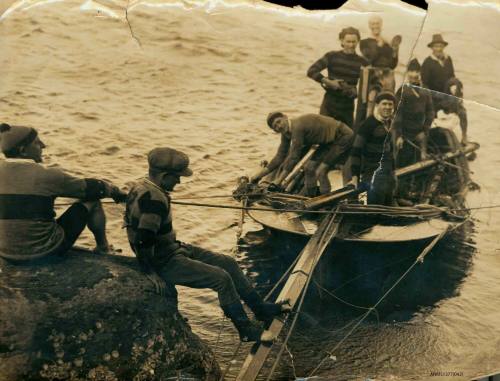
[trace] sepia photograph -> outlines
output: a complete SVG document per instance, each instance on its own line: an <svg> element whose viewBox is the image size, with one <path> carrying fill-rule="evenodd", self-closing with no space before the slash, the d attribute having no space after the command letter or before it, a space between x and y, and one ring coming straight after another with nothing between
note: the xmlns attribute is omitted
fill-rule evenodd
<svg viewBox="0 0 500 381"><path fill-rule="evenodd" d="M500 380L500 288L497 274L500 267L500 173L494 170L499 163L500 83L500 3L496 1L429 0L427 10L400 0L348 0L336 9L312 10L260 1L184 0L15 0L0 4L0 293L0 381L327 380L337 381Z"/></svg>

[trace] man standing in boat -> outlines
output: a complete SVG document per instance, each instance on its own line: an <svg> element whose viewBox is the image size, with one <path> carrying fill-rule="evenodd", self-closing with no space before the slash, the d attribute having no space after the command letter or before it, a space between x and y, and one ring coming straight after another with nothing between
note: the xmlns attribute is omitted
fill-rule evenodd
<svg viewBox="0 0 500 381"><path fill-rule="evenodd" d="M217 291L220 304L225 314L234 324L242 341L259 341L263 329L248 319L240 300L244 300L254 313L257 319L266 322L272 321L274 317L282 313L283 307L278 304L264 302L245 277L234 258L180 242L176 238L176 234L173 225L170 194L183 176L192 176L192 171L189 167L189 159L187 155L177 150L166 147L153 149L148 155L149 171L148 176L135 183L129 192L125 216L125 223L130 244L143 270L155 286L156 291L163 295L165 291L166 283L196 288L208 288Z"/></svg>
<svg viewBox="0 0 500 381"><path fill-rule="evenodd" d="M396 135L403 138L398 141L401 146L398 147L397 167L409 166L419 160L423 160L427 158L427 149L428 133L434 118L434 111L431 93L427 89L422 88L420 71L421 67L417 59L412 59L408 65L406 76L408 81L400 87L396 94L396 104L398 107L394 120L394 126ZM418 151L415 147L419 147Z"/></svg>
<svg viewBox="0 0 500 381"><path fill-rule="evenodd" d="M343 164L353 140L353 132L346 124L331 117L315 114L306 114L290 120L287 115L280 112L274 112L268 115L267 122L268 126L274 131L281 134L281 142L276 154L268 165L251 178L252 182L256 183L263 177L282 166L281 172L273 182L280 184L293 169L300 160L306 150L316 144L320 146L311 158L305 165L304 169L305 177L305 193L309 196L315 196L317 192L317 185L318 181L320 194L330 193L331 189L328 173L336 164Z"/></svg>
<svg viewBox="0 0 500 381"><path fill-rule="evenodd" d="M357 86L360 74L360 68L367 65L367 61L356 53L356 48L360 40L360 34L358 30L352 27L342 29L339 35L342 50L328 52L308 69L307 76L319 83L325 89L325 93L319 114L332 117L340 121L353 128L354 100L357 96ZM320 72L327 69L328 73L326 77Z"/></svg>
<svg viewBox="0 0 500 381"><path fill-rule="evenodd" d="M57 168L48 168L41 164L43 160L42 155L45 145L34 128L4 124L0 125L0 147L6 159L0 161L0 257L18 262L36 260L65 254L72 246L86 226L90 229L96 240L95 252L99 254L110 253L112 249L106 237L105 225L106 219L99 199L109 197L118 202L124 201L125 195L115 186L105 181L91 178L76 178ZM59 218L55 220L54 202L57 197L68 197L81 199L68 208Z"/></svg>
<svg viewBox="0 0 500 381"><path fill-rule="evenodd" d="M352 148L350 157L352 178L351 183L356 187L365 190L371 190L375 171L380 168L379 174L384 176L384 181L380 181L381 177L377 179L375 192L369 192L369 203L386 204L391 204L393 195L396 187L396 183L393 177L394 163L394 150L396 143L395 131L391 127L395 104L395 98L393 94L389 92L382 92L377 95L374 114L366 119L360 126L356 134ZM401 141L401 138L396 139Z"/></svg>
<svg viewBox="0 0 500 381"><path fill-rule="evenodd" d="M427 46L432 50L432 54L425 59L422 65L421 72L423 85L434 92L432 94L434 106L434 110L437 115L438 110L443 110L447 113L454 112L459 117L462 134L462 143L467 143L467 130L468 124L466 111L463 105L463 91L462 84L455 76L454 67L451 57L444 52L445 47L449 44L443 38L441 34L434 34L431 41Z"/></svg>

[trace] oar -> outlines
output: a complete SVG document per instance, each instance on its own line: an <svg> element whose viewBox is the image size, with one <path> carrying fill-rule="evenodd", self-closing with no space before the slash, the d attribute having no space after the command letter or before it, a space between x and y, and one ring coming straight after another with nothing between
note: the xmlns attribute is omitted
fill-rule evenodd
<svg viewBox="0 0 500 381"><path fill-rule="evenodd" d="M309 159L311 158L318 148L318 145L313 145L302 159L298 162L290 173L278 184L282 189L286 189L287 187L290 183L300 172Z"/></svg>

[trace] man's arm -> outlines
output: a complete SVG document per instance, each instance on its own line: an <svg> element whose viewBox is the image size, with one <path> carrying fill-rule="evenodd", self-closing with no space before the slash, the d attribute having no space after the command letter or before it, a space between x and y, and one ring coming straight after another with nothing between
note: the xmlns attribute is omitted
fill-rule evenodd
<svg viewBox="0 0 500 381"><path fill-rule="evenodd" d="M361 170L361 160L362 152L366 142L365 130L364 125L361 125L359 130L355 137L350 156L351 162L351 167L352 181L357 188L359 180Z"/></svg>
<svg viewBox="0 0 500 381"><path fill-rule="evenodd" d="M434 109L432 97L429 91L423 90L424 91L425 91L426 98L425 113L425 118L423 127L426 134L428 134L428 132L431 126L434 119L435 114Z"/></svg>
<svg viewBox="0 0 500 381"><path fill-rule="evenodd" d="M50 189L48 190L57 197L63 197L76 198L88 201L95 201L102 198L111 197L117 202L124 202L126 199L126 193L122 192L119 188L109 182L93 178L78 178L70 175L59 169L51 168L47 170L47 181L42 185Z"/></svg>
<svg viewBox="0 0 500 381"><path fill-rule="evenodd" d="M280 166L285 159L287 155L288 151L290 147L290 139L283 134L281 134L281 140L280 145L275 155L267 165L255 175L251 177L251 182L256 183L265 176L273 171Z"/></svg>
<svg viewBox="0 0 500 381"><path fill-rule="evenodd" d="M310 66L310 67L307 72L307 76L317 82L321 84L323 79L325 77L321 72L328 67L329 60L328 57L328 53L322 57Z"/></svg>
<svg viewBox="0 0 500 381"><path fill-rule="evenodd" d="M166 287L165 281L155 272L153 262L155 246L154 247L155 239L155 233L149 230L143 229L139 229L137 233L136 241L134 244L134 252L141 268L141 269L153 284L155 288L155 292L164 296Z"/></svg>
<svg viewBox="0 0 500 381"><path fill-rule="evenodd" d="M432 70L430 61L427 57L427 59L425 59L421 67L421 75L422 83L423 87L430 89L429 84L431 80L432 76L431 70Z"/></svg>
<svg viewBox="0 0 500 381"><path fill-rule="evenodd" d="M448 57L449 59L451 71L451 77L455 77L454 68L453 62L451 58L452 57Z"/></svg>
<svg viewBox="0 0 500 381"><path fill-rule="evenodd" d="M304 127L298 124L297 124L291 133L291 139L290 148L286 159L283 165L284 169L282 176L283 179L292 171L296 164L300 161L302 152L304 147L304 133L305 135Z"/></svg>

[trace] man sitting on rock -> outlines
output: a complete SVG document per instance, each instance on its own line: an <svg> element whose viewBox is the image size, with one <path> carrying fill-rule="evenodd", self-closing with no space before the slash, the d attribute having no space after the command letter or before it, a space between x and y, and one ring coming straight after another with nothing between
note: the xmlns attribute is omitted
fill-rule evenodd
<svg viewBox="0 0 500 381"><path fill-rule="evenodd" d="M250 284L233 257L207 251L201 248L179 242L172 224L172 214L169 194L180 181L181 176L192 176L192 171L189 167L189 159L186 154L171 148L154 148L148 155L149 171L148 176L133 185L128 196L125 220L129 242L143 270L155 286L157 292L164 295L166 283L196 288L209 288L218 292L219 302L225 314L234 324L242 341L259 341L263 329L250 320L243 309L240 299L244 300L254 313L258 320L269 322L282 312L282 305L264 302Z"/></svg>
<svg viewBox="0 0 500 381"><path fill-rule="evenodd" d="M275 181L277 185L289 174L300 160L305 150L316 144L320 146L304 167L305 177L305 193L309 196L316 196L317 190L317 182L319 182L319 190L322 195L331 191L331 186L327 173L337 164L343 164L353 141L353 132L346 124L328 116L313 114L307 114L290 120L286 115L280 112L274 112L268 115L267 122L268 126L274 131L281 134L281 143L276 154L266 167L252 177L251 181L256 182L282 165L283 170Z"/></svg>
<svg viewBox="0 0 500 381"><path fill-rule="evenodd" d="M122 202L125 196L116 186L104 181L90 178L76 178L56 168L49 168L42 165L42 153L45 146L34 128L0 124L0 147L7 159L0 161L0 257L18 262L37 259L66 253L72 246L86 226L93 232L97 245L94 251L101 254L110 252L111 248L106 237L105 226L105 215L99 199L109 197ZM59 218L55 220L54 202L57 197L68 197L81 199L64 212Z"/></svg>

